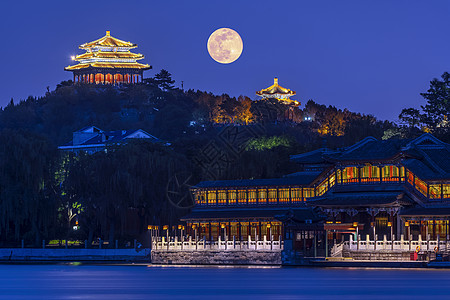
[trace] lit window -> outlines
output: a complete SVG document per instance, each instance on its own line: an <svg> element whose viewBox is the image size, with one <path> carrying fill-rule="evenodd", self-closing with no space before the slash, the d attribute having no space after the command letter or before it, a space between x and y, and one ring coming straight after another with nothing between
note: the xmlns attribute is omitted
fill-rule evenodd
<svg viewBox="0 0 450 300"><path fill-rule="evenodd" d="M221 205L225 205L226 203L226 191L224 190L219 190L218 193L218 204Z"/></svg>
<svg viewBox="0 0 450 300"><path fill-rule="evenodd" d="M443 184L442 188L442 192L443 198L450 198L450 184Z"/></svg>
<svg viewBox="0 0 450 300"><path fill-rule="evenodd" d="M287 188L283 188L278 190L279 200L280 203L288 203L289 201L289 189Z"/></svg>
<svg viewBox="0 0 450 300"><path fill-rule="evenodd" d="M309 198L314 197L314 189L312 188L304 188L303 190L304 198Z"/></svg>
<svg viewBox="0 0 450 300"><path fill-rule="evenodd" d="M301 188L291 188L291 198L292 202L298 202L302 201Z"/></svg>
<svg viewBox="0 0 450 300"><path fill-rule="evenodd" d="M268 189L268 202L271 203L276 203L277 201L277 190L275 189Z"/></svg>
<svg viewBox="0 0 450 300"><path fill-rule="evenodd" d="M228 201L229 205L235 205L236 203L236 191L234 190L229 190L228 193Z"/></svg>
<svg viewBox="0 0 450 300"><path fill-rule="evenodd" d="M258 192L258 202L261 204L265 204L267 201L267 193L266 189L259 189Z"/></svg>
<svg viewBox="0 0 450 300"><path fill-rule="evenodd" d="M238 190L238 204L246 204L247 200L247 191L245 190Z"/></svg>
<svg viewBox="0 0 450 300"><path fill-rule="evenodd" d="M441 197L441 185L439 184L431 184L433 185L429 185L429 194L431 199L440 199Z"/></svg>
<svg viewBox="0 0 450 300"><path fill-rule="evenodd" d="M250 189L252 190L248 190L248 203L256 204L254 203L256 203L257 195L257 191L254 189Z"/></svg>

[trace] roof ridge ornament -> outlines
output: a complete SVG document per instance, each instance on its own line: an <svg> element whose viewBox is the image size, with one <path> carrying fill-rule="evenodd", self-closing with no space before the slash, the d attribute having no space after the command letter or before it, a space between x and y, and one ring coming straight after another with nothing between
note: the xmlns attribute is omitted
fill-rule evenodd
<svg viewBox="0 0 450 300"><path fill-rule="evenodd" d="M106 36L110 36L110 31L106 31Z"/></svg>
<svg viewBox="0 0 450 300"><path fill-rule="evenodd" d="M348 147L346 147L344 151L347 153L349 153L353 151L358 148L359 148L369 142L372 142L377 141L379 140L372 136L368 136L358 142Z"/></svg>

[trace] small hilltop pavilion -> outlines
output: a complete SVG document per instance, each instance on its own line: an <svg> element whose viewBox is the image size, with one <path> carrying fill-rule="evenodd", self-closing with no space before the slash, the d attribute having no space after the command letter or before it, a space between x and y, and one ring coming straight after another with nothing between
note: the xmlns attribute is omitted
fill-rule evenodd
<svg viewBox="0 0 450 300"><path fill-rule="evenodd" d="M94 41L80 45L79 48L85 50L85 53L71 58L79 63L72 66L65 67L65 70L73 72L73 81L79 83L102 84L130 84L142 82L143 78L143 71L151 69L151 65L138 63L137 60L143 59L144 55L130 52L130 49L136 48L137 44L120 40L111 36L110 31L106 31L106 35L103 37Z"/></svg>
<svg viewBox="0 0 450 300"><path fill-rule="evenodd" d="M296 92L286 88L282 87L278 84L278 78L274 78L274 84L267 88L256 92L256 96L257 95L263 98L260 100L271 99L275 99L285 104L297 106L299 106L301 103L298 101L290 99L290 97L296 95Z"/></svg>

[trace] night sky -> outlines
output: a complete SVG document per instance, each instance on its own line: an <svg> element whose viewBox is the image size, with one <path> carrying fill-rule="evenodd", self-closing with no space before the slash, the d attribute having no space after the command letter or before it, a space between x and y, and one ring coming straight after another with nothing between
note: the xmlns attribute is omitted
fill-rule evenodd
<svg viewBox="0 0 450 300"><path fill-rule="evenodd" d="M304 104L310 98L319 103L373 115L383 119L395 120L403 107L419 107L424 103L419 93L427 90L430 80L450 70L450 39L447 34L450 27L450 1L395 1L391 0L381 1L242 1L111 1L7 1L0 10L0 22L2 46L0 50L0 106L5 106L13 97L16 102L30 95L43 96L48 85L52 89L62 80L72 79L72 73L64 71L64 67L73 63L69 56L84 53L77 46L104 36L106 30L110 30L112 36L139 44L135 51L147 57L139 62L151 64L153 69L144 73L144 77L150 77L163 68L172 73L177 85L183 80L184 87L209 91L218 94L227 93L233 96L246 95L257 100L256 91L273 84L273 77L279 77L279 85L298 91L294 98ZM244 43L244 50L241 57L231 65L222 65L212 60L207 52L206 43L210 34L219 27L229 27L240 33Z"/></svg>

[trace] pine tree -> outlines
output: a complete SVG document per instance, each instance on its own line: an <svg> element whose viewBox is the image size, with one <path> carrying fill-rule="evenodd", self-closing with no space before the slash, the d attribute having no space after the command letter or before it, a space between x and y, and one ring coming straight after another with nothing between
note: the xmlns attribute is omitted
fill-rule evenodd
<svg viewBox="0 0 450 300"><path fill-rule="evenodd" d="M154 78L157 84L162 90L166 91L173 90L175 81L171 78L172 74L167 71L168 70L162 69L159 73L155 75L155 78Z"/></svg>

